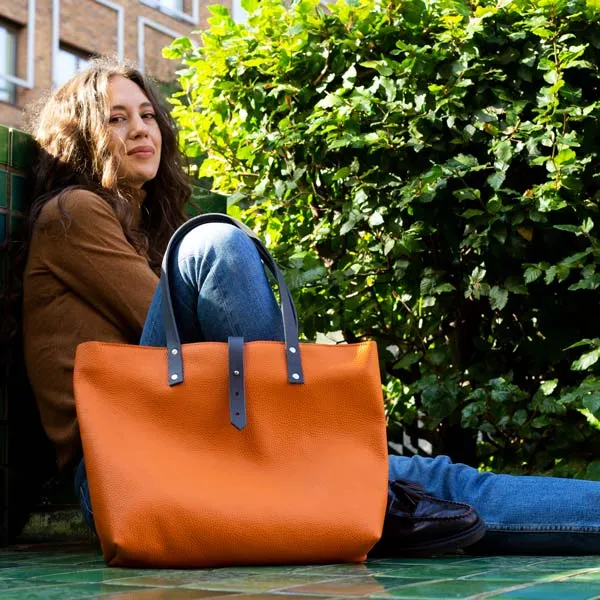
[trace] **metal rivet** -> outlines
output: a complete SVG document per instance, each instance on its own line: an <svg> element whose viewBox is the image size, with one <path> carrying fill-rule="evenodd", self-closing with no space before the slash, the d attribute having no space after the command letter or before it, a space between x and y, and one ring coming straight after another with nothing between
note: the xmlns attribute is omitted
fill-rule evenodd
<svg viewBox="0 0 600 600"><path fill-rule="evenodd" d="M295 380L299 380L300 378L300 377L298 373L294 373L293 372L292 377Z"/></svg>
<svg viewBox="0 0 600 600"><path fill-rule="evenodd" d="M296 348L292 346L290 348L289 346L289 351L292 353L296 353Z"/></svg>
<svg viewBox="0 0 600 600"><path fill-rule="evenodd" d="M239 376L240 374L241 373L237 370L234 370L233 373L235 376Z"/></svg>
<svg viewBox="0 0 600 600"><path fill-rule="evenodd" d="M171 380L176 380L178 379L178 375L177 374L173 374L172 376L171 374Z"/></svg>
<svg viewBox="0 0 600 600"><path fill-rule="evenodd" d="M176 350L175 348L171 350L171 354L173 355L177 355L178 353L177 348Z"/></svg>

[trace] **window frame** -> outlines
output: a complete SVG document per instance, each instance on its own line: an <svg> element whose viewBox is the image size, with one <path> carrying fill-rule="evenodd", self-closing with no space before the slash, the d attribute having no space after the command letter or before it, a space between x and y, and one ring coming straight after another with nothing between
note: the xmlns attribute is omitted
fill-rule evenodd
<svg viewBox="0 0 600 600"><path fill-rule="evenodd" d="M13 38L13 58L12 73L9 69L5 74L0 69L0 102L15 106L17 102L17 83L7 77L17 79L19 35L21 27L14 23L5 19L0 19L0 28Z"/></svg>

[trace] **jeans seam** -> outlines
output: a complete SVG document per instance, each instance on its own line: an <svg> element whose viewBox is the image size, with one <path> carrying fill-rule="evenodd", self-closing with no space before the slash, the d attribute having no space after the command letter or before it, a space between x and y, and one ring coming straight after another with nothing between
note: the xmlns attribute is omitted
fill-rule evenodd
<svg viewBox="0 0 600 600"><path fill-rule="evenodd" d="M573 524L567 525L534 525L528 524L520 525L503 525L486 523L486 530L489 532L503 532L512 533L516 532L523 533L553 533L557 532L587 534L600 534L600 526L589 526Z"/></svg>

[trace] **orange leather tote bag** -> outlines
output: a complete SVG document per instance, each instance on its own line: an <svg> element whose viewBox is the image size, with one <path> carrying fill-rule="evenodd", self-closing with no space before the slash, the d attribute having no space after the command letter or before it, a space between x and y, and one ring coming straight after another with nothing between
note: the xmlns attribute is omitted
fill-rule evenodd
<svg viewBox="0 0 600 600"><path fill-rule="evenodd" d="M87 469L94 519L105 560L112 566L181 567L211 567L233 565L362 561L381 534L386 506L388 469L384 409L376 345L372 342L342 345L298 343L298 324L292 299L280 272L265 247L246 226L225 215L210 214L192 218L173 235L162 265L167 349L100 342L85 342L77 348L74 379L76 407ZM209 221L232 223L251 237L264 263L277 278L286 340L246 342L236 337L223 342L180 343L169 290L169 256L177 241L192 228Z"/></svg>

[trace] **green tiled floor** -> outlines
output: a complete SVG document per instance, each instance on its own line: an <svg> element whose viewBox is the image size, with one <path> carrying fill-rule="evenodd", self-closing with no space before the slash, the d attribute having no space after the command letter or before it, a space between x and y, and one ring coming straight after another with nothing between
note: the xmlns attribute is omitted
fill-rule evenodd
<svg viewBox="0 0 600 600"><path fill-rule="evenodd" d="M0 599L7 600L66 600L82 598L96 598L126 600L188 600L231 597L231 600L297 600L314 598L329 600L376 598L400 600L453 599L526 600L585 600L600 599L600 557L496 557L452 556L433 559L373 560L363 564L307 566L255 567L190 570L150 570L106 568L98 551L91 546L62 546L12 548L0 552Z"/></svg>

